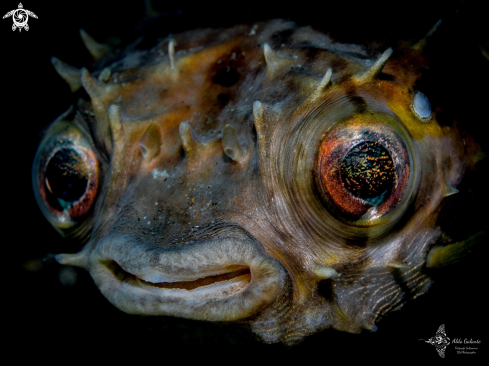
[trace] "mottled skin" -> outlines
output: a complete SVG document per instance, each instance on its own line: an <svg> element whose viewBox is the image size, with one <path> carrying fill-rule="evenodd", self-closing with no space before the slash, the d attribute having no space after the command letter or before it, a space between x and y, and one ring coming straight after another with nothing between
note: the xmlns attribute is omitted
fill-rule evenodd
<svg viewBox="0 0 489 366"><path fill-rule="evenodd" d="M82 72L81 82L91 101L79 100L76 106L54 122L41 143L34 165L34 188L43 213L62 235L79 237L86 244L80 253L59 255L59 262L87 268L107 300L128 313L177 316L212 321L245 321L264 342L295 343L307 335L329 327L350 332L375 329L375 321L381 315L426 292L432 281L424 271L429 250L442 239L442 231L435 225L445 197L461 180L465 167L464 144L455 128L439 126L435 118L424 122L413 113L412 102L421 68L428 64L419 45L395 51L382 70L372 73L372 66L385 49L365 49L359 46L335 44L326 35L281 20L223 30L197 30L167 38L149 51L128 50L102 64L110 70L109 78L101 69ZM391 203L362 217L346 214L335 206L336 194L327 195L321 182L321 154L328 150L324 143L338 127L342 138L371 129L381 135L387 130L407 153L398 152L398 164L410 167L403 190L394 189ZM74 141L96 158L90 169L98 179L94 203L83 203L70 213L51 208L38 192L45 189L43 170L53 145ZM169 40L175 41L175 61L173 69L168 56ZM317 89L328 68L332 68L331 82ZM359 200L349 198L348 204L356 210ZM337 276L323 274L332 268Z"/></svg>

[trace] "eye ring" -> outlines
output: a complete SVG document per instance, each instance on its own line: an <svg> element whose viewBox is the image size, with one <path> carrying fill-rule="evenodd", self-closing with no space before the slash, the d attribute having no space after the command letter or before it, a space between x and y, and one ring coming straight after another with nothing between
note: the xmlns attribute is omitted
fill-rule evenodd
<svg viewBox="0 0 489 366"><path fill-rule="evenodd" d="M399 132L388 123L383 123L381 118L377 116L358 116L336 126L325 135L320 144L316 159L316 184L328 207L347 223L358 226L370 226L381 221L397 208L405 198L408 185L411 181L413 167L411 155L407 145Z"/></svg>

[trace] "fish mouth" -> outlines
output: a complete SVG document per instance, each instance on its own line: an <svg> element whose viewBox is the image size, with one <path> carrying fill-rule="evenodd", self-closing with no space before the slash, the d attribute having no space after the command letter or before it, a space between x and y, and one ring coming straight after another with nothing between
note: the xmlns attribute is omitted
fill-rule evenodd
<svg viewBox="0 0 489 366"><path fill-rule="evenodd" d="M256 242L247 237L242 236L205 240L176 249L156 248L150 244L141 243L122 235L110 235L100 240L90 257L90 273L104 296L118 308L128 313L151 315L168 315L200 320L227 321L242 319L253 315L270 305L282 293L286 277L286 271L279 262L263 252Z"/></svg>
<svg viewBox="0 0 489 366"><path fill-rule="evenodd" d="M218 283L222 286L225 286L239 282L248 285L251 280L251 275L250 268L245 266L233 265L226 266L225 270L230 270L222 274L209 275L192 280L168 282L153 282L142 279L126 271L115 261L109 261L103 264L114 274L114 276L123 282L130 283L134 286L138 285L143 286L148 286L167 289L178 289L190 291L203 287L214 285Z"/></svg>

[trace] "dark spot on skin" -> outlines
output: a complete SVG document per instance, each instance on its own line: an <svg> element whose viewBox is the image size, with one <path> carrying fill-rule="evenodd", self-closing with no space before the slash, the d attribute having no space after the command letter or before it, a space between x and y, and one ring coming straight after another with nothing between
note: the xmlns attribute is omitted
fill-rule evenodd
<svg viewBox="0 0 489 366"><path fill-rule="evenodd" d="M345 88L345 91L349 100L356 108L356 112L360 114L365 112L367 109L367 104L364 98L358 95L355 85L352 83L348 83Z"/></svg>
<svg viewBox="0 0 489 366"><path fill-rule="evenodd" d="M365 100L361 97L357 95L349 95L349 98L350 102L356 106L357 112L358 113L364 113L364 112L366 109L367 108Z"/></svg>
<svg viewBox="0 0 489 366"><path fill-rule="evenodd" d="M217 84L221 85L225 87L230 87L234 85L239 81L240 75L237 70L232 68L226 67L225 67L218 70L217 71L213 81Z"/></svg>
<svg viewBox="0 0 489 366"><path fill-rule="evenodd" d="M368 263L362 262L351 262L347 264L341 264L335 265L335 269L339 271L349 271L366 268L368 265ZM358 237L358 238L354 240L350 239L345 239L344 244L349 247L362 248L363 248L367 247L368 241L368 237Z"/></svg>
<svg viewBox="0 0 489 366"><path fill-rule="evenodd" d="M317 289L319 295L325 299L329 301L334 301L335 299L334 291L333 282L330 278L329 280L322 280L318 282L318 286Z"/></svg>
<svg viewBox="0 0 489 366"><path fill-rule="evenodd" d="M219 94L217 100L218 98L218 102L223 106L227 105L227 102L228 104L230 98L229 94Z"/></svg>
<svg viewBox="0 0 489 366"><path fill-rule="evenodd" d="M383 73L381 72L377 77L377 79L381 80L390 81L394 81L394 77L392 75Z"/></svg>
<svg viewBox="0 0 489 366"><path fill-rule="evenodd" d="M391 270L391 274L397 284L401 289L407 299L413 299L416 295L412 288L406 283L406 277L404 273L398 268L392 268Z"/></svg>

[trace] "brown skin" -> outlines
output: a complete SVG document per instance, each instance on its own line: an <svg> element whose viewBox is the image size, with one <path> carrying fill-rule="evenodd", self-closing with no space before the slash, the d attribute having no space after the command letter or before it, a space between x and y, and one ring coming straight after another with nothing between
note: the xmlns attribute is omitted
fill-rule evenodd
<svg viewBox="0 0 489 366"><path fill-rule="evenodd" d="M100 182L95 203L69 228L62 228L58 221L46 216L64 235L92 232L80 254L57 256L61 263L78 265L89 270L104 295L120 309L132 313L182 316L196 319L246 321L265 342L295 343L307 335L328 327L350 332L375 328L375 320L388 311L399 307L407 299L425 293L432 281L423 271L429 249L442 237L436 222L448 186L455 187L461 179L466 165L462 141L454 128L440 128L435 119L423 123L411 110L414 86L426 61L419 50L396 51L377 78L359 81L355 77L368 71L372 64L347 54L349 46L330 44L319 33L281 21L259 24L255 35L247 25L224 31L208 30L175 35L176 50L188 50L175 56L175 67L172 71L167 54L168 40L163 41L140 59L131 53L121 56L131 67L112 64L110 80L102 84L86 72L81 80L91 99L77 112L62 118L53 124L68 123L86 133L86 140L99 160ZM380 142L389 146L399 174L401 165L409 165L390 197L377 212L352 209L354 216L335 206L336 188L325 196L328 178L321 173L330 154L325 141L333 145L348 143L348 132L375 130ZM233 161L223 150L232 143L223 135L226 124L234 127L242 158ZM189 300L196 290L227 281L236 275L236 286L211 292L211 302L204 296ZM312 97L327 68L333 68L332 82L316 97ZM322 278L315 270L317 265L332 267L339 275L333 278ZM279 54L263 55L264 42ZM337 127L346 126L337 139L330 134ZM146 287L142 296L138 285L138 272ZM44 141L58 135L53 126ZM345 190L340 199L354 202ZM36 160L33 174L44 169ZM192 270L204 264L200 273L191 275ZM35 189L43 185L42 179L35 179ZM176 292L153 292L177 288ZM47 154L41 147L37 155ZM341 188L341 176L336 187ZM47 204L38 197L41 206Z"/></svg>

